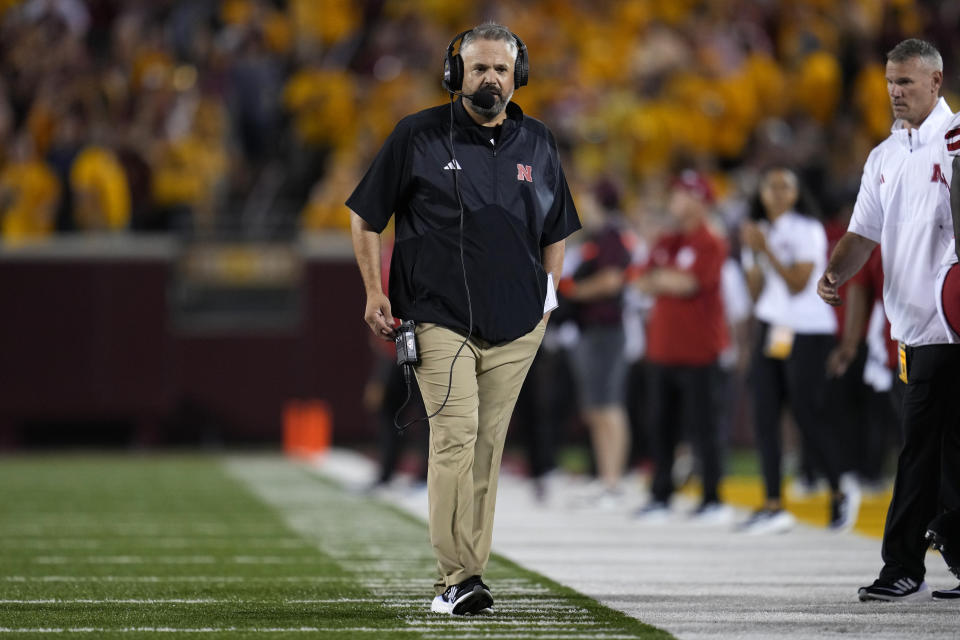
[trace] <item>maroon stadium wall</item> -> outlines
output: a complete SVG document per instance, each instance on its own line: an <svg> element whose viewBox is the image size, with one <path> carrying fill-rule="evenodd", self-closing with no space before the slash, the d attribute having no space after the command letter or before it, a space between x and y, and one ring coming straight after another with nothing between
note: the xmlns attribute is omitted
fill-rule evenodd
<svg viewBox="0 0 960 640"><path fill-rule="evenodd" d="M220 323L196 321L204 315L182 310L184 248L171 238L86 239L72 238L41 246L0 252L0 434L0 443L7 448L39 442L94 442L105 437L102 425L111 425L133 444L281 442L283 407L295 399L325 399L332 407L335 442L346 443L372 437L372 431L359 402L372 357L362 316L362 285L346 239L338 238L311 244L301 242L289 248L295 276L283 281L284 295L294 302L278 322L231 322L231 310L219 309Z"/></svg>

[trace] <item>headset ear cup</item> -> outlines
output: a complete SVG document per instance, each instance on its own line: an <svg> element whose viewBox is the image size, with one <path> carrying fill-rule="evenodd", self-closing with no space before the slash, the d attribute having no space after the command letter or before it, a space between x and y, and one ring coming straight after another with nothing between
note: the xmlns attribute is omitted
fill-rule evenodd
<svg viewBox="0 0 960 640"><path fill-rule="evenodd" d="M527 85L529 76L529 63L526 45L514 34L515 39L518 47L518 51L515 64L514 83L516 89Z"/></svg>
<svg viewBox="0 0 960 640"><path fill-rule="evenodd" d="M454 55L454 49L458 41L462 41L462 38L471 31L467 30L460 33L451 40L444 57L442 85L448 91L453 92L461 90L464 76L463 67L463 60L459 53Z"/></svg>
<svg viewBox="0 0 960 640"><path fill-rule="evenodd" d="M449 89L456 91L462 90L464 75L464 64L461 56L459 53L449 58L449 65L450 69L449 78Z"/></svg>
<svg viewBox="0 0 960 640"><path fill-rule="evenodd" d="M442 86L449 91L460 91L462 87L463 77L463 59L458 53L457 55L449 55L445 56L443 73Z"/></svg>
<svg viewBox="0 0 960 640"><path fill-rule="evenodd" d="M525 55L519 55L515 67L515 88L519 88L527 85L529 72L526 57Z"/></svg>

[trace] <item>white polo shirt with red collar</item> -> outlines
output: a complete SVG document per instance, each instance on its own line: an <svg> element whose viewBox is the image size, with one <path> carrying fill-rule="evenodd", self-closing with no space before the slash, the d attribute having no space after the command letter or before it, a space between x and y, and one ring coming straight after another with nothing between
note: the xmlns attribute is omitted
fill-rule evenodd
<svg viewBox="0 0 960 640"><path fill-rule="evenodd" d="M948 343L952 340L939 317L934 285L946 250L954 245L950 203L950 182L952 175L952 159L948 153L945 135L955 117L944 99L941 98L918 129L908 129L900 119L894 123L891 135L871 151L865 165L859 193L848 230L881 244L885 279L883 295L885 309L891 324L891 337L911 346Z"/></svg>

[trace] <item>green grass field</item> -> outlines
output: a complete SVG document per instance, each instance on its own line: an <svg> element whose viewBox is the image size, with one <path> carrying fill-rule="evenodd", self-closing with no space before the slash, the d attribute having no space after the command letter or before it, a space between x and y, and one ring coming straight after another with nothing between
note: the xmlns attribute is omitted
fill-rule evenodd
<svg viewBox="0 0 960 640"><path fill-rule="evenodd" d="M170 637L279 638L670 638L669 634L641 623L496 556L485 575L497 601L495 614L461 619L429 613L434 564L424 524L378 501L350 494L291 461L269 456L63 456L0 458L0 636L49 638L51 634L103 638Z"/></svg>

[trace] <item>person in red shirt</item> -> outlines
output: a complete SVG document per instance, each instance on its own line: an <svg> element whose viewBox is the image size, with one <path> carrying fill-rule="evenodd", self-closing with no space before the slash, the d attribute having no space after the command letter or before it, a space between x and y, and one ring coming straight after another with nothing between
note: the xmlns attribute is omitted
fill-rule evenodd
<svg viewBox="0 0 960 640"><path fill-rule="evenodd" d="M674 489L671 473L676 445L686 435L689 439L700 464L703 488L702 502L693 515L705 521L729 521L734 513L719 501L718 486L721 475L721 448L718 424L718 359L728 340L721 286L722 267L728 253L727 242L706 225L714 194L707 181L698 172L686 170L673 181L668 208L676 229L661 235L655 243L635 285L655 299L647 327L649 421L655 466L651 501L636 513L645 519L662 519L668 515L668 503Z"/></svg>

